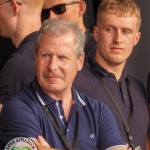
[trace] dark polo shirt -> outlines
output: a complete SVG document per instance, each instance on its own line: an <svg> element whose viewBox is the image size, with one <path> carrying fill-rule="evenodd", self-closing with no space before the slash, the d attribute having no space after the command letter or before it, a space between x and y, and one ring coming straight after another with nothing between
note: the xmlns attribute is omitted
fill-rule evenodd
<svg viewBox="0 0 150 150"><path fill-rule="evenodd" d="M50 97L43 92L40 88L37 82L35 80L34 85L32 84L20 92L4 105L2 111L0 119L0 143L2 143L3 148L12 138L21 137L28 137L37 138L38 135L42 135L46 140L50 146L59 149L66 149L66 148L60 137L54 128L51 122L47 116L41 105L47 105L50 113L52 114L58 125L62 131L65 135L68 142L72 145L75 132L78 130L77 143L77 150L103 150L113 146L123 145L126 143L122 139L119 132L116 124L112 114L109 110L104 104L97 100L97 101L83 94L79 93L74 89L72 89L73 98L74 102L71 109L68 122L66 122L63 109L61 100L55 100ZM76 128L77 118L78 122L77 129ZM79 113L79 115L76 114Z"/></svg>
<svg viewBox="0 0 150 150"><path fill-rule="evenodd" d="M143 86L139 81L134 78L127 75L123 72L122 76L118 82L113 74L107 71L99 65L96 62L93 58L88 62L85 62L85 64L83 68L77 75L75 79L73 84L75 88L79 91L87 94L91 97L95 99L97 99L105 103L112 112L117 122L117 124L122 136L127 143L129 141L128 140L126 132L121 118L109 95L108 94L95 75L92 71L93 68L99 75L103 80L105 84L109 89L115 98L115 99L121 110L124 115L126 122L128 122L130 113L131 111L131 102L132 100L133 106L133 118L131 122L131 133L133 137L133 142L136 146L140 145L142 148L142 150L146 150L146 133L148 128L149 118L147 104L147 99L145 90ZM128 80L131 86L131 90L130 92L131 96L131 100L128 91L127 81Z"/></svg>
<svg viewBox="0 0 150 150"><path fill-rule="evenodd" d="M22 88L27 85L32 81L34 80L35 74L34 58L35 54L35 45L37 36L37 32L34 32L32 33L26 37L24 39L20 44L19 46L14 53L11 54L1 70L0 71L0 103L4 103L5 101L9 99L15 94Z"/></svg>

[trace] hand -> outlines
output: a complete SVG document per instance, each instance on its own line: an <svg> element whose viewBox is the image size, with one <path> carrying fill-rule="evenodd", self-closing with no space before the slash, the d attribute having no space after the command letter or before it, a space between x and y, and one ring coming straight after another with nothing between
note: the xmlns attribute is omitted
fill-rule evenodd
<svg viewBox="0 0 150 150"><path fill-rule="evenodd" d="M50 147L50 146L42 136L38 136L37 141L34 141L36 144L38 148L38 150L58 150Z"/></svg>
<svg viewBox="0 0 150 150"><path fill-rule="evenodd" d="M132 150L132 148L127 144L126 143L127 149L128 150Z"/></svg>

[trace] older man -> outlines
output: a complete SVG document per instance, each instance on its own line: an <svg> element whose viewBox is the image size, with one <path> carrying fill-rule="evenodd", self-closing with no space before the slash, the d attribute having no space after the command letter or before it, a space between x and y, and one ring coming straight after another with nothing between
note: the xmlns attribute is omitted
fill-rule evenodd
<svg viewBox="0 0 150 150"><path fill-rule="evenodd" d="M80 28L75 24L69 21L59 19L57 20L47 20L41 27L37 41L35 61L36 69L36 79L27 87L21 91L8 102L3 107L0 119L0 142L3 147L11 140L18 137L28 137L36 139L39 141L38 135L42 135L51 147L58 149L74 149L85 150L89 149L92 150L96 149L101 150L107 149L122 150L126 149L125 144L121 137L114 119L111 113L106 106L99 101L94 100L84 94L80 93L72 87L72 83L78 71L80 71L83 65L84 59L84 51L83 53L85 37ZM43 150L45 147L38 146Z"/></svg>

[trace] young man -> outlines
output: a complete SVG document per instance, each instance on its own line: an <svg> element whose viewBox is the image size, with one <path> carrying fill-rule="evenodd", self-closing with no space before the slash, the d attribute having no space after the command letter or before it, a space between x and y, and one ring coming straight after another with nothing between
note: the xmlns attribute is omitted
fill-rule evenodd
<svg viewBox="0 0 150 150"><path fill-rule="evenodd" d="M93 98L98 99L104 102L110 109L115 117L120 131L122 136L127 143L132 147L136 147L139 149L146 150L146 135L148 127L149 119L146 94L145 90L142 84L137 80L130 76L125 73L124 67L126 62L128 58L132 52L133 48L138 42L141 34L139 30L141 22L141 17L140 10L136 3L132 0L103 0L100 5L98 10L97 17L97 25L94 29L94 35L97 42L97 48L95 56L86 62L81 72L79 72L75 80L74 85L79 91L86 93Z"/></svg>
<svg viewBox="0 0 150 150"><path fill-rule="evenodd" d="M85 34L86 38L86 41L84 49L85 55L85 60L87 60L92 54L92 57L94 52L95 54L96 48L96 42L92 33L91 34L88 28L87 30L84 24L83 16L86 10L86 0L77 0L73 1L69 0L45 0L44 7L43 5L42 15L41 13L42 20L48 19L49 18L53 19L54 18L61 18L69 20L75 22L82 30Z"/></svg>
<svg viewBox="0 0 150 150"><path fill-rule="evenodd" d="M84 46L85 38L80 28L72 22L59 19L60 20L47 20L42 26L39 32L39 35L37 40L35 61L36 69L36 79L27 87L21 91L8 102L3 107L0 119L0 142L3 147L11 140L18 137L28 137L36 139L40 141L38 135L42 135L51 147L58 149L68 149L88 150L86 149L95 150L102 150L106 149L111 150L126 150L125 142L122 139L118 131L117 126L111 112L109 110L104 104L97 100L92 99L84 94L80 93L73 88L72 87L72 83L78 71L80 71L83 65L84 59ZM45 148L39 145L42 150Z"/></svg>
<svg viewBox="0 0 150 150"><path fill-rule="evenodd" d="M6 102L6 101L23 87L27 85L33 80L35 76L34 55L35 43L37 36L37 32L41 26L41 12L44 2L44 0L0 0L0 36L5 37L11 38L12 41L16 48L16 50L11 55L3 67L0 71L0 103L2 103Z"/></svg>

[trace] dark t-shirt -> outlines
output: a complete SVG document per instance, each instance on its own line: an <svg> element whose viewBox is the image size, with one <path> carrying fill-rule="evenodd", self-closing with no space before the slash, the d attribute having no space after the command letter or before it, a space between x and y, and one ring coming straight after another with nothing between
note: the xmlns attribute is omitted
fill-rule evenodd
<svg viewBox="0 0 150 150"><path fill-rule="evenodd" d="M10 39L8 39L0 37L0 71L1 69L7 60L10 55L16 50L15 46L13 45Z"/></svg>
<svg viewBox="0 0 150 150"><path fill-rule="evenodd" d="M37 36L37 32L33 32L35 33L32 33L26 37L25 38L21 43L14 53L12 53L9 57L7 61L3 67L0 71L0 102L3 103L7 100L11 98L10 97L17 93L21 88L29 84L34 79L35 75L34 57L35 53L35 45Z"/></svg>

